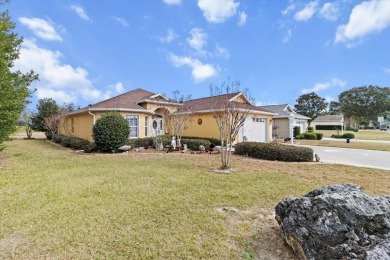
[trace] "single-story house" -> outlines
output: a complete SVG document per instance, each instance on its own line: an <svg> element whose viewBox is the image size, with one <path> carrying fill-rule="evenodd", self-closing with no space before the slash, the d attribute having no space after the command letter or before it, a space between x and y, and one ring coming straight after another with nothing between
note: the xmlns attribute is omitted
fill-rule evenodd
<svg viewBox="0 0 390 260"><path fill-rule="evenodd" d="M344 130L344 117L341 113L341 115L325 115L319 116L312 121L311 124L314 130Z"/></svg>
<svg viewBox="0 0 390 260"><path fill-rule="evenodd" d="M261 106L259 107L277 114L277 115L273 116L273 123L272 136L276 139L280 139L291 138L293 134L293 128L297 126L300 127L300 132L303 133L307 132L308 126L308 122L311 118L299 114L293 111L291 107L287 104L283 104L279 105L275 105Z"/></svg>
<svg viewBox="0 0 390 260"><path fill-rule="evenodd" d="M227 101L232 103L236 109L246 111L248 115L245 122L238 135L238 142L245 141L251 141L268 142L272 140L272 117L274 113L255 106L250 103L243 93L240 92L179 102L169 99L160 94L153 93L142 89L136 89L120 95L69 113L65 122L61 128L60 132L67 135L71 135L93 141L92 132L93 126L98 118L105 112L110 111L116 111L129 121L130 133L129 138L140 138L159 135L168 134L167 130L164 125L164 120L163 116L165 112L172 113L179 112L191 113L193 119L189 127L183 135L187 136L210 137L219 138L219 131L215 119L213 118L214 112L225 108Z"/></svg>

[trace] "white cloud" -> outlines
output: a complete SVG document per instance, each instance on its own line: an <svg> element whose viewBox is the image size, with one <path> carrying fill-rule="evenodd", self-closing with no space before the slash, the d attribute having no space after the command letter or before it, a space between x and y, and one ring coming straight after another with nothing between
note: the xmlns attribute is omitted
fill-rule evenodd
<svg viewBox="0 0 390 260"><path fill-rule="evenodd" d="M88 72L84 68L78 67L74 67L68 64L64 64L60 61L63 56L61 52L42 48L39 47L34 40L24 39L20 51L20 58L15 61L15 69L24 72L26 72L32 69L39 74L40 81L36 85L38 98L51 97L60 102L76 102L79 97L87 101L95 101L108 97L107 93L94 88L91 81L88 77Z"/></svg>
<svg viewBox="0 0 390 260"><path fill-rule="evenodd" d="M283 43L285 43L289 42L292 36L292 30L290 29L289 28L283 38Z"/></svg>
<svg viewBox="0 0 390 260"><path fill-rule="evenodd" d="M181 0L163 0L164 3L170 5L177 5L181 4Z"/></svg>
<svg viewBox="0 0 390 260"><path fill-rule="evenodd" d="M162 37L159 38L161 42L168 43L172 42L172 41L178 37L178 36L172 29L168 29L166 36Z"/></svg>
<svg viewBox="0 0 390 260"><path fill-rule="evenodd" d="M117 17L113 17L113 19L120 23L122 26L127 27L129 26L129 23L123 18Z"/></svg>
<svg viewBox="0 0 390 260"><path fill-rule="evenodd" d="M332 101L336 101L336 99L331 96L327 95L324 97L326 102L329 103Z"/></svg>
<svg viewBox="0 0 390 260"><path fill-rule="evenodd" d="M230 58L230 54L228 50L228 49L225 48L220 46L218 43L216 46L215 53L215 54L217 57L221 57L225 59L229 59Z"/></svg>
<svg viewBox="0 0 390 260"><path fill-rule="evenodd" d="M82 19L88 21L90 21L90 19L86 12L81 6L75 5L70 5L70 8Z"/></svg>
<svg viewBox="0 0 390 260"><path fill-rule="evenodd" d="M190 36L191 37L187 38L187 42L189 45L191 47L201 54L205 54L204 48L207 44L207 40L208 36L202 29L198 28L193 28L190 32Z"/></svg>
<svg viewBox="0 0 390 260"><path fill-rule="evenodd" d="M236 15L238 6L239 6L239 2L235 2L234 0L198 0L198 6L202 11L204 16L208 22L213 23L221 23L228 19L229 18Z"/></svg>
<svg viewBox="0 0 390 260"><path fill-rule="evenodd" d="M335 43L342 42L351 43L349 42L357 41L362 39L368 35L374 33L378 33L380 32L390 25L390 0L369 0L361 3L355 6L352 10L347 24L341 25L337 28L335 39ZM352 46L350 43L348 46Z"/></svg>
<svg viewBox="0 0 390 260"><path fill-rule="evenodd" d="M296 6L294 3L291 3L287 8L281 11L282 14L285 15L289 14L291 11L295 10Z"/></svg>
<svg viewBox="0 0 390 260"><path fill-rule="evenodd" d="M238 25L241 26L245 25L247 20L247 14L244 12L239 12L239 18Z"/></svg>
<svg viewBox="0 0 390 260"><path fill-rule="evenodd" d="M340 14L339 7L337 3L327 2L322 7L319 12L319 16L322 17L327 20L332 21L336 21L338 18Z"/></svg>
<svg viewBox="0 0 390 260"><path fill-rule="evenodd" d="M39 18L35 18L19 17L19 22L26 26L37 36L43 39L53 41L61 41L63 40L61 36L56 32L55 28L51 25L45 20Z"/></svg>
<svg viewBox="0 0 390 260"><path fill-rule="evenodd" d="M190 57L184 56L178 56L174 54L171 53L169 56L169 60L173 66L178 67L187 66L191 68L192 70L192 76L195 82L200 82L213 77L217 75L218 74L218 70L214 65L210 64L204 64L198 60Z"/></svg>
<svg viewBox="0 0 390 260"><path fill-rule="evenodd" d="M390 68L383 68L383 71L386 73L390 74Z"/></svg>
<svg viewBox="0 0 390 260"><path fill-rule="evenodd" d="M301 10L295 13L294 19L298 21L306 21L310 19L314 14L317 10L318 2L318 0L314 1L312 1L306 4L304 8Z"/></svg>
<svg viewBox="0 0 390 260"><path fill-rule="evenodd" d="M346 85L346 81L336 78L334 78L330 81L321 83L321 82L316 83L311 89L302 89L301 92L303 94L313 92L317 92L333 87L343 87Z"/></svg>
<svg viewBox="0 0 390 260"><path fill-rule="evenodd" d="M121 82L117 82L116 84L111 87L115 90L116 93L120 93L124 91L123 83Z"/></svg>

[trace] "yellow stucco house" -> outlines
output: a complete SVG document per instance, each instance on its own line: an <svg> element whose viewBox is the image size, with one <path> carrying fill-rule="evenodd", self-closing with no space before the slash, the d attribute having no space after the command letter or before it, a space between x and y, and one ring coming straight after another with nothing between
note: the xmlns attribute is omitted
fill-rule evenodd
<svg viewBox="0 0 390 260"><path fill-rule="evenodd" d="M129 122L130 134L129 138L140 138L166 134L166 130L164 126L163 110L173 113L183 111L190 112L192 116L191 124L184 134L184 136L211 137L219 138L219 131L216 123L213 117L213 113L219 109L223 109L227 102L232 102L237 109L244 109L249 112L244 125L240 130L237 141L251 141L268 142L272 140L272 117L274 113L252 105L248 100L243 93L240 92L197 99L183 102L177 102L167 98L160 94L153 93L142 89L136 89L120 95L97 103L70 113L68 115L65 122L61 128L61 133L78 137L93 141L92 132L93 126L98 118L105 112L110 111L118 111Z"/></svg>

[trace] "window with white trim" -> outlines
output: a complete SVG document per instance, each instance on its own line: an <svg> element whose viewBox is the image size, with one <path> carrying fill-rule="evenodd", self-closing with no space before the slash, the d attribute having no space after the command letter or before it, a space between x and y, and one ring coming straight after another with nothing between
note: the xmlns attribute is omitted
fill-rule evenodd
<svg viewBox="0 0 390 260"><path fill-rule="evenodd" d="M126 115L126 119L128 122L130 131L129 138L137 138L138 136L139 120L139 116L137 115Z"/></svg>
<svg viewBox="0 0 390 260"><path fill-rule="evenodd" d="M148 135L148 120L149 122L148 118L149 120L148 116L145 116L145 137L149 136Z"/></svg>

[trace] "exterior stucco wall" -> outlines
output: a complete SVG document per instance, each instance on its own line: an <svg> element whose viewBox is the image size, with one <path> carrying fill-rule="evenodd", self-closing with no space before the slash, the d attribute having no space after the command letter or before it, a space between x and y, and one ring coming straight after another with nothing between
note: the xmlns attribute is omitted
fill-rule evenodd
<svg viewBox="0 0 390 260"><path fill-rule="evenodd" d="M215 119L213 117L212 113L202 113L200 114L194 114L191 123L189 127L184 133L183 135L186 136L209 137L212 138L218 138L220 137L219 130L216 123ZM201 120L201 124L197 123Z"/></svg>
<svg viewBox="0 0 390 260"><path fill-rule="evenodd" d="M90 114L86 113L81 113L83 114L71 115L66 118L65 123L60 126L60 133L66 135L75 136L91 141L93 141L92 134L93 122L93 118Z"/></svg>

